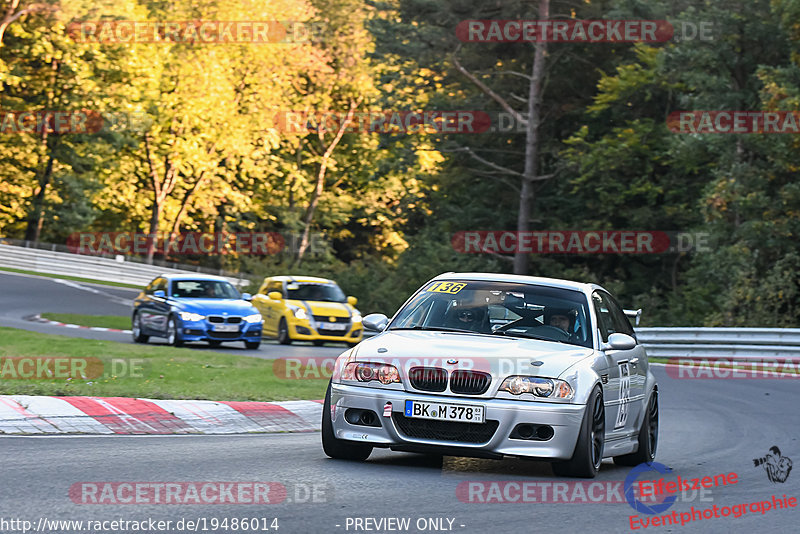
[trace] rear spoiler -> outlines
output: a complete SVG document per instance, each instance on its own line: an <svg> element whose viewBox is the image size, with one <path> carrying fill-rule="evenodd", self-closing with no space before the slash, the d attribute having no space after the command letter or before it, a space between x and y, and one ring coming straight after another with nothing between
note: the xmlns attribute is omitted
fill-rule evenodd
<svg viewBox="0 0 800 534"><path fill-rule="evenodd" d="M634 327L639 325L642 312L642 308L636 310L632 310L624 309L624 313L629 319L634 321Z"/></svg>

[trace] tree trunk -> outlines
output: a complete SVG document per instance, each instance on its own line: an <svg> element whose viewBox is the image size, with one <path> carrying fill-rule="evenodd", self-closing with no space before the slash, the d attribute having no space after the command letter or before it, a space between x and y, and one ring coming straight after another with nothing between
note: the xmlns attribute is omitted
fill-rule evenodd
<svg viewBox="0 0 800 534"><path fill-rule="evenodd" d="M354 115L356 108L360 103L361 99L357 101L351 99L350 107L346 116L333 139L324 151L317 174L315 185L311 200L305 214L303 231L297 253L296 264L300 264L308 248L310 239L310 232L313 219L320 197L324 189L324 182L327 170L328 164L336 147L340 141ZM320 140L323 135L320 131Z"/></svg>
<svg viewBox="0 0 800 534"><path fill-rule="evenodd" d="M54 161L54 157L51 152L44 170L39 182L39 188L33 200L27 223L25 238L26 241L32 241L35 243L39 241L40 236L43 225L44 209L44 203L47 189L51 180Z"/></svg>
<svg viewBox="0 0 800 534"><path fill-rule="evenodd" d="M534 182L537 178L539 142L540 105L542 98L541 88L544 69L547 46L546 42L536 42L528 100L528 121L526 131L525 160L520 192L517 227L517 232L529 232L531 214L534 197ZM529 254L517 251L514 257L513 274L529 274ZM540 0L539 7L539 20L545 20L549 18L549 0Z"/></svg>
<svg viewBox="0 0 800 534"><path fill-rule="evenodd" d="M39 188L32 200L31 210L28 215L25 239L29 241L38 242L43 225L44 207L46 192L51 180L54 161L54 153L58 142L57 137L50 138L45 119L45 125L42 129L40 139L42 156L48 158L39 181ZM58 73L60 66L59 60L53 59L50 65L51 69L49 87L47 93L45 114L55 101L55 88L58 78ZM13 4L10 9L15 8L17 4Z"/></svg>

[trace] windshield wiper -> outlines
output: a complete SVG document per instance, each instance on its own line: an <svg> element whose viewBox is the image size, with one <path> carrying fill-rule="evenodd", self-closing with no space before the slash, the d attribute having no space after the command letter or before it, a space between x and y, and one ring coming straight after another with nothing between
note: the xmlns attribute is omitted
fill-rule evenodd
<svg viewBox="0 0 800 534"><path fill-rule="evenodd" d="M508 331L502 330L497 330L493 332L492 331L492 335L502 335L512 337L518 337L528 339L541 340L546 341L563 343L568 344L572 344L567 341L560 340L523 333L513 333Z"/></svg>

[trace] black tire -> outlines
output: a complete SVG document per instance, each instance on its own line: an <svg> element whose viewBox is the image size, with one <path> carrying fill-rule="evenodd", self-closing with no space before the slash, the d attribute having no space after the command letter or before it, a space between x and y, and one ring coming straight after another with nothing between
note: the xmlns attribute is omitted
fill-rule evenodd
<svg viewBox="0 0 800 534"><path fill-rule="evenodd" d="M598 384L589 396L581 426L581 429L572 458L566 461L551 463L553 471L557 476L588 478L595 478L602 464L605 430L605 411L601 389Z"/></svg>
<svg viewBox="0 0 800 534"><path fill-rule="evenodd" d="M132 335L134 343L147 343L150 336L142 334L141 320L138 314L134 314L132 321Z"/></svg>
<svg viewBox="0 0 800 534"><path fill-rule="evenodd" d="M351 348L355 347L360 342L347 342L347 346Z"/></svg>
<svg viewBox="0 0 800 534"><path fill-rule="evenodd" d="M613 458L615 464L622 466L636 466L643 463L652 463L655 459L658 441L659 412L658 405L658 390L654 389L646 408L646 413L641 426L638 438L638 448L636 452L630 454L619 456Z"/></svg>
<svg viewBox="0 0 800 534"><path fill-rule="evenodd" d="M247 349L249 349L254 350L259 348L261 343L260 341L252 341L254 342L249 341L245 341L245 345Z"/></svg>
<svg viewBox="0 0 800 534"><path fill-rule="evenodd" d="M323 449L326 455L332 458L337 459L356 461L363 461L367 459L374 448L370 445L335 438L330 413L331 391L331 384L329 383L324 402L323 408L321 428L321 436Z"/></svg>
<svg viewBox="0 0 800 534"><path fill-rule="evenodd" d="M288 345L292 343L292 340L290 336L289 331L288 325L285 318L282 317L279 322L278 331L278 342L283 345Z"/></svg>
<svg viewBox="0 0 800 534"><path fill-rule="evenodd" d="M219 347L222 345L222 341L216 340L209 340L207 341L210 347Z"/></svg>
<svg viewBox="0 0 800 534"><path fill-rule="evenodd" d="M313 340L312 342L314 346L323 346L325 343L325 341L323 340Z"/></svg>
<svg viewBox="0 0 800 534"><path fill-rule="evenodd" d="M183 345L183 340L180 334L177 319L173 316L168 319L168 326L166 335L167 343L176 347L179 347Z"/></svg>

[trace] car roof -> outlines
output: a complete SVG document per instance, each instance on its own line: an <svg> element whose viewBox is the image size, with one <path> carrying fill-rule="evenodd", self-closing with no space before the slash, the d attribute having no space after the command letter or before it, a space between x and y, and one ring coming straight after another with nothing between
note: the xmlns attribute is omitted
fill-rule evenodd
<svg viewBox="0 0 800 534"><path fill-rule="evenodd" d="M168 280L197 280L220 281L229 281L225 277L213 275L204 274L196 273L198 274L188 273L183 274L162 274L157 278L165 278Z"/></svg>
<svg viewBox="0 0 800 534"><path fill-rule="evenodd" d="M460 273L452 272L447 272L436 277L432 280L462 280L485 281L492 281L538 285L576 290L583 292L590 292L595 289L600 289L604 291L606 290L597 284L579 282L568 280L543 277L497 273L464 272Z"/></svg>
<svg viewBox="0 0 800 534"><path fill-rule="evenodd" d="M336 283L332 280L328 279L319 277L305 276L279 275L281 276L274 276L265 278L271 280L291 282L306 283Z"/></svg>

